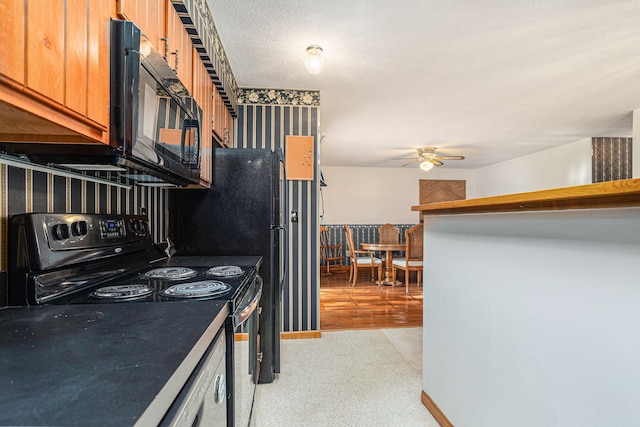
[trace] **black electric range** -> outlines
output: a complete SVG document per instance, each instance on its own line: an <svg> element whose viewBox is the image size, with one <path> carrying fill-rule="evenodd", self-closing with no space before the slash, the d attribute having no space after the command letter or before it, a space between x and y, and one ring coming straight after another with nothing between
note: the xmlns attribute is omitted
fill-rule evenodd
<svg viewBox="0 0 640 427"><path fill-rule="evenodd" d="M143 216L80 214L33 214L14 215L11 223L8 302L12 305L169 301L185 301L199 299L223 299L230 301L233 311L257 273L262 260L258 257L168 257L150 238L148 219Z"/></svg>
<svg viewBox="0 0 640 427"><path fill-rule="evenodd" d="M262 258L253 256L211 256L193 257L169 256L151 240L148 219L144 216L84 214L65 214L31 213L11 217L8 301L11 306L35 307L44 306L51 312L51 306L63 305L65 313L83 312L87 310L122 310L122 314L136 313L138 309L150 313L154 311L181 312L193 322L202 322L191 312L202 310L205 317L211 316L207 303L224 303L229 314L223 323L226 349L226 399L228 425L236 425L235 418L250 418L255 387L259 371L258 304L262 290L262 282L258 273ZM179 340L182 332L165 327L166 341ZM243 387L247 390L242 393L250 403L242 403L243 414L238 414L238 393ZM248 338L244 343L236 342L235 337L237 333L246 333ZM49 317L41 328L56 327L57 322ZM104 333L117 338L120 333L114 326ZM82 342L89 354L94 346L88 342ZM236 354L241 354L248 360L236 361ZM164 323L167 319L158 318L158 324ZM245 379L252 383L247 387L244 383ZM168 346L165 351L171 353L172 347Z"/></svg>

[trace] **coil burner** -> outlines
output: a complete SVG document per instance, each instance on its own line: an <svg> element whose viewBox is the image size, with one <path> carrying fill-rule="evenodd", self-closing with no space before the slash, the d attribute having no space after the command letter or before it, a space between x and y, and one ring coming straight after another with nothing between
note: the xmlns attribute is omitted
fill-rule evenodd
<svg viewBox="0 0 640 427"><path fill-rule="evenodd" d="M177 299L202 299L211 298L220 295L229 291L231 286L222 282L213 280L208 280L204 281L200 281L173 285L161 291L160 294L165 297Z"/></svg>
<svg viewBox="0 0 640 427"><path fill-rule="evenodd" d="M198 273L193 269L185 267L166 267L154 269L142 274L143 278L150 279L181 280L188 279L196 276Z"/></svg>
<svg viewBox="0 0 640 427"><path fill-rule="evenodd" d="M243 274L243 270L239 266L231 265L223 265L219 266L215 266L207 270L206 275L222 277L229 277L238 276Z"/></svg>
<svg viewBox="0 0 640 427"><path fill-rule="evenodd" d="M130 285L119 285L102 287L92 292L90 296L101 299L110 300L133 300L143 298L153 293L153 289L145 285L134 284Z"/></svg>

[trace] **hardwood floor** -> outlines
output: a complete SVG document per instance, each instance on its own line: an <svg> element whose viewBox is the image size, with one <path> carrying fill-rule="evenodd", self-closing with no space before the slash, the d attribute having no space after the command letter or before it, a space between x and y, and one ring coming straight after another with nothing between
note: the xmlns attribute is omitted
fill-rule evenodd
<svg viewBox="0 0 640 427"><path fill-rule="evenodd" d="M405 293L405 286L378 286L371 281L368 272L359 272L359 276L356 286L352 287L348 282L348 271L332 270L331 275L321 275L320 286L320 323L322 331L337 330L390 328L395 327L411 327L422 326L423 291L422 287L416 287L415 273L411 275L409 294Z"/></svg>

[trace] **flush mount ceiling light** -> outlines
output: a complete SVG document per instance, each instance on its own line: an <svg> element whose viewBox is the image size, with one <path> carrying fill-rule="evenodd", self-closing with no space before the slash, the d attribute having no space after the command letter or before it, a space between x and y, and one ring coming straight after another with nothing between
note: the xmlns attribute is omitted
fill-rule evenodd
<svg viewBox="0 0 640 427"><path fill-rule="evenodd" d="M323 51L321 47L316 45L312 45L307 48L307 55L304 63L306 68L309 73L314 75L319 74L322 69L323 65L323 61L322 54Z"/></svg>

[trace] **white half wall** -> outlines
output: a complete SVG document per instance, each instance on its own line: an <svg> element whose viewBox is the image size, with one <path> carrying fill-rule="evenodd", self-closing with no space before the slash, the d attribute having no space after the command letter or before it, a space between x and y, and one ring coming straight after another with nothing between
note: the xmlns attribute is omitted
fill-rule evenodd
<svg viewBox="0 0 640 427"><path fill-rule="evenodd" d="M379 224L383 223L410 224L419 222L419 212L411 211L411 207L419 203L419 179L455 179L467 181L467 198L474 198L474 171L459 169L434 169L428 172L422 171L418 168L376 168L362 167L320 166L328 186L321 189L320 212L325 224Z"/></svg>
<svg viewBox="0 0 640 427"><path fill-rule="evenodd" d="M640 324L640 262L640 207L614 210L560 211L524 213L427 216L425 220L423 389L456 427L496 427L633 426L640 420L640 342L638 328Z"/></svg>
<svg viewBox="0 0 640 427"><path fill-rule="evenodd" d="M586 138L578 141L481 168L476 169L476 197L483 197L579 185L590 184L592 180L591 167L591 138Z"/></svg>

